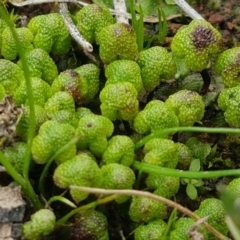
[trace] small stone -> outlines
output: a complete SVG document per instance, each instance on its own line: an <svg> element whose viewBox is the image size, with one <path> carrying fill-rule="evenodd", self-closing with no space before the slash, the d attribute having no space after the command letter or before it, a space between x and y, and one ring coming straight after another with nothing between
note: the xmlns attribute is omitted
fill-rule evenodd
<svg viewBox="0 0 240 240"><path fill-rule="evenodd" d="M19 186L9 187L1 187L0 185L0 223L15 222L21 222L23 219L25 211L25 206L26 204L21 195L21 189Z"/></svg>

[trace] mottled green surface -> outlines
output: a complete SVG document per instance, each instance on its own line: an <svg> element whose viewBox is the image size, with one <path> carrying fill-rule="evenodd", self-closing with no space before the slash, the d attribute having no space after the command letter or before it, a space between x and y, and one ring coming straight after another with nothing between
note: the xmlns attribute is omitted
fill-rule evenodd
<svg viewBox="0 0 240 240"><path fill-rule="evenodd" d="M139 94L143 94L144 92L140 68L136 62L129 60L116 60L108 65L105 70L105 75L107 79L105 85L117 83L122 82L128 82L132 83Z"/></svg>
<svg viewBox="0 0 240 240"><path fill-rule="evenodd" d="M141 225L136 228L134 232L134 239L137 240L145 240L149 239L153 240L157 240L161 239L164 235L164 232L167 226L167 225L164 221L159 219L160 220L156 220L152 221L145 225Z"/></svg>
<svg viewBox="0 0 240 240"><path fill-rule="evenodd" d="M240 86L222 90L218 98L218 107L224 111L224 116L227 123L232 127L240 127L240 108L239 104L240 100Z"/></svg>
<svg viewBox="0 0 240 240"><path fill-rule="evenodd" d="M102 30L99 34L98 42L100 46L99 52L101 60L106 64L107 64L115 60L120 59L135 60L137 56L138 52L138 47L136 41L136 35L133 29L130 25L123 23L117 23L108 26L103 29Z"/></svg>
<svg viewBox="0 0 240 240"><path fill-rule="evenodd" d="M75 223L74 228L72 233L75 237L75 238L79 237L85 239L90 239L107 240L109 239L108 228L108 224L107 219L105 215L99 211L94 210L92 209L88 209L90 210L82 211L76 214L75 219L76 225Z"/></svg>
<svg viewBox="0 0 240 240"><path fill-rule="evenodd" d="M87 114L80 119L79 122L76 132L79 137L79 140L77 145L79 149L83 150L88 149L95 155L99 157L101 156L107 147L108 143L108 138L112 135L114 128L113 123L107 118L103 116L92 114Z"/></svg>
<svg viewBox="0 0 240 240"><path fill-rule="evenodd" d="M181 90L169 96L165 103L167 107L168 107L173 110L176 115L178 118L179 122L179 126L191 126L196 122L200 121L203 118L205 110L205 105L203 101L201 96L196 92L187 90Z"/></svg>
<svg viewBox="0 0 240 240"><path fill-rule="evenodd" d="M146 91L150 92L151 91L160 84L162 78L163 79L169 79L173 78L177 71L175 63L172 58L172 55L165 48L158 46L157 46L141 51L139 54L137 62L139 65L141 69L141 73L143 82L143 85Z"/></svg>
<svg viewBox="0 0 240 240"><path fill-rule="evenodd" d="M193 71L201 71L208 67L210 59L217 57L217 55L221 50L221 45L222 37L218 30L213 27L210 23L204 20L195 19L191 21L189 25L181 27L174 36L171 45L171 49L175 57L179 59L179 61L184 61L188 68Z"/></svg>
<svg viewBox="0 0 240 240"><path fill-rule="evenodd" d="M238 86L240 83L240 74L239 76L240 70L240 47L236 47L227 50L220 54L216 61L215 68L216 72L221 75L224 85L224 86L228 88Z"/></svg>
<svg viewBox="0 0 240 240"><path fill-rule="evenodd" d="M178 162L178 148L177 146L172 140L159 138L156 138L149 140L145 145L143 150L145 154L143 160L143 162L163 167L175 168Z"/></svg>
<svg viewBox="0 0 240 240"><path fill-rule="evenodd" d="M226 212L223 203L220 199L214 198L208 197L210 198L207 198L203 201L201 203L198 210L195 211L195 212L198 216L202 218L206 216L208 216L208 223L218 231L224 235L225 237L228 233L228 228L225 222L225 218ZM209 234L209 239L216 239L213 235Z"/></svg>
<svg viewBox="0 0 240 240"><path fill-rule="evenodd" d="M12 60L16 59L18 55L18 49L14 38L10 29L11 28L6 28L2 33L2 46L0 45L2 55L5 59ZM26 52L33 49L33 44L32 46L33 39L33 35L31 31L27 28L15 28L17 35L21 45L22 49Z"/></svg>
<svg viewBox="0 0 240 240"><path fill-rule="evenodd" d="M133 170L130 168L121 164L115 163L110 163L106 165L104 165L101 169L102 175L104 176L102 186L102 188L109 189L132 189L133 185L135 181L135 176ZM127 201L129 197L127 196L122 196L118 198L117 197L116 202L121 203Z"/></svg>
<svg viewBox="0 0 240 240"><path fill-rule="evenodd" d="M14 63L8 60L2 59L0 59L0 82L4 88L7 94L12 94L21 83L21 82L25 81L24 74L23 76L23 71Z"/></svg>
<svg viewBox="0 0 240 240"><path fill-rule="evenodd" d="M103 162L107 164L110 163L119 163L125 166L131 166L134 159L134 144L131 138L127 136L123 135L116 135L108 141L108 145L106 149L103 154L102 158Z"/></svg>
<svg viewBox="0 0 240 240"><path fill-rule="evenodd" d="M51 57L50 57L46 51L45 51L41 49L37 48L31 51L26 53L26 60L32 77L37 77L42 79L47 82L47 83L52 84L53 80L58 76L58 72L57 67L55 63ZM18 63L18 64L20 68L22 68L22 64L20 59Z"/></svg>
<svg viewBox="0 0 240 240"><path fill-rule="evenodd" d="M174 127L178 127L179 125L179 121L173 110L165 105L165 103L159 100L153 100L147 104L143 110L138 113L134 119L134 123L133 126L136 131L140 134L147 134L151 132L154 132L160 129L162 129Z"/></svg>
<svg viewBox="0 0 240 240"><path fill-rule="evenodd" d="M34 240L43 239L41 238L48 235L54 230L56 218L54 214L51 210L46 209L42 209L31 215L31 220L23 224L22 229L24 238L30 240Z"/></svg>
<svg viewBox="0 0 240 240"><path fill-rule="evenodd" d="M102 115L107 117L111 120L121 119L123 120L132 121L138 112L138 106L139 104L137 98L138 94L137 91L133 85L129 82L122 82L120 83L110 84L104 87L104 88L100 93L100 99L101 103L100 107L101 109Z"/></svg>
<svg viewBox="0 0 240 240"><path fill-rule="evenodd" d="M75 110L75 104L72 95L67 92L59 91L61 92L57 92L48 99L44 106L44 108L46 111L47 117L50 119L55 120L61 123L68 123L74 126L77 126L78 122L77 116Z"/></svg>
<svg viewBox="0 0 240 240"><path fill-rule="evenodd" d="M33 91L34 103L40 106L44 106L45 102L47 101L50 96L50 85L41 79L36 77L32 77L34 78L31 78L32 89ZM22 81L20 85L16 90L13 95L13 99L16 105L17 104L18 105L28 103L26 81Z"/></svg>
<svg viewBox="0 0 240 240"><path fill-rule="evenodd" d="M114 23L114 19L108 8L99 6L99 5L94 4L90 4L90 5L85 6L76 13L78 14L75 15L77 23L77 27L80 32L84 38L88 41L92 43L96 41L98 44L98 36L101 30L107 26L112 24Z"/></svg>
<svg viewBox="0 0 240 240"><path fill-rule="evenodd" d="M29 105L27 105L25 104L23 111L24 111L17 125L16 130L16 134L24 140L26 140L28 136L27 137L30 121L30 110ZM37 133L39 128L47 119L47 115L45 110L43 107L36 104L35 106L34 104L35 116L36 125L35 128L35 136Z"/></svg>
<svg viewBox="0 0 240 240"><path fill-rule="evenodd" d="M71 46L71 38L68 30L61 15L58 13L51 13L44 15L40 15L32 18L28 24L28 26L29 30L33 33L34 37L33 43L35 48L40 48L44 50L49 53L50 52L54 53L55 54L62 54L67 53Z"/></svg>
<svg viewBox="0 0 240 240"><path fill-rule="evenodd" d="M161 219L165 216L166 212L166 206L165 204L155 200L148 198L144 197L134 196L133 198L132 196L132 201L129 210L129 215L131 220L135 222L149 222L154 219Z"/></svg>
<svg viewBox="0 0 240 240"><path fill-rule="evenodd" d="M45 122L40 128L38 135L33 139L32 150L31 148L34 161L40 164L44 164L52 157L55 152L61 148L71 140L75 135L75 130L70 124L57 122L57 121L50 120ZM76 145L71 145L60 154L55 160L57 163L61 163L75 156L76 152Z"/></svg>
<svg viewBox="0 0 240 240"><path fill-rule="evenodd" d="M79 186L92 187L101 187L102 182L103 178L100 169L94 159L85 153L81 153L61 164L56 168L53 176L54 182L58 187L63 188L67 188L71 185ZM75 189L70 189L70 193L75 202L79 202L87 198L89 194Z"/></svg>

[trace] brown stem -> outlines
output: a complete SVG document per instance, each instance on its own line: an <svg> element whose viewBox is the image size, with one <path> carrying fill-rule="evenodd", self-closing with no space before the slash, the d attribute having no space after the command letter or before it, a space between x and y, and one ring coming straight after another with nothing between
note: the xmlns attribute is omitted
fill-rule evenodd
<svg viewBox="0 0 240 240"><path fill-rule="evenodd" d="M207 69L205 69L200 72L200 73L203 79L203 83L204 82L201 91L200 89L200 93L204 95L205 94L208 92L208 88L209 88L211 82L211 78Z"/></svg>

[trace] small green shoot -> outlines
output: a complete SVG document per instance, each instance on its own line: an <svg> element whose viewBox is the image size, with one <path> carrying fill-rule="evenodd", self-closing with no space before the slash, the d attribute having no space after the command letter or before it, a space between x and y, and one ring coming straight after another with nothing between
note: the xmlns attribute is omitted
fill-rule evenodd
<svg viewBox="0 0 240 240"><path fill-rule="evenodd" d="M137 41L138 49L139 52L143 50L144 34L144 26L143 17L144 19L143 11L141 5L139 5L139 16L137 16L135 6L134 0L130 0L130 10L132 18L132 26L135 32L137 37Z"/></svg>
<svg viewBox="0 0 240 240"><path fill-rule="evenodd" d="M182 180L181 178L181 183L185 185L187 183L186 192L190 199L195 200L198 196L197 187L199 187L203 186L203 181L200 179L193 179L183 178ZM200 171L201 165L201 163L199 159L193 159L190 165L189 170L190 171L196 171L196 172Z"/></svg>
<svg viewBox="0 0 240 240"><path fill-rule="evenodd" d="M54 202L58 201L63 203L71 207L72 208L77 208L77 207L73 202L66 198L62 196L53 196L53 197L49 199L47 203L49 204L47 205L49 205Z"/></svg>
<svg viewBox="0 0 240 240"><path fill-rule="evenodd" d="M20 16L19 15L14 13L14 8L9 14L9 18L12 23L15 23L19 20Z"/></svg>
<svg viewBox="0 0 240 240"><path fill-rule="evenodd" d="M167 32L167 23L166 16L162 7L159 7L158 10L158 17L159 21L158 25L159 29L159 33L158 37L160 45L163 45L165 43L165 39Z"/></svg>

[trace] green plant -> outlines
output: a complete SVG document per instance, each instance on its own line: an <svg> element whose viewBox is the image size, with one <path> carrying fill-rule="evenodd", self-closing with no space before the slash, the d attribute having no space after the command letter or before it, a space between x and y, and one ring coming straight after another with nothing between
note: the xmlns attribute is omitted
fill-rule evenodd
<svg viewBox="0 0 240 240"><path fill-rule="evenodd" d="M178 61L182 61L190 71L201 71L209 67L211 59L217 57L221 50L221 45L222 37L220 33L209 23L207 21L203 20L196 19L191 22L188 26L184 26L180 29L174 37L171 45L171 49L173 53L174 58ZM181 72L177 73L180 77Z"/></svg>
<svg viewBox="0 0 240 240"><path fill-rule="evenodd" d="M134 86L134 85L129 82L119 82L121 83L110 84L106 85L99 95L101 103L100 107L101 109L102 115L112 120L120 119L129 121L133 121L134 118L138 112L139 104L138 100L137 99L138 93Z"/></svg>
<svg viewBox="0 0 240 240"><path fill-rule="evenodd" d="M164 231L166 228L166 224L164 221L160 220L155 220L150 222L146 225L141 225L136 228L134 232L134 239L137 240L144 240L148 238L151 238L152 240L156 240L160 239L163 235Z"/></svg>
<svg viewBox="0 0 240 240"><path fill-rule="evenodd" d="M69 185L98 187L101 186L103 179L103 175L94 158L83 152L79 154L65 162L59 165L55 170L53 177L55 183L58 187L63 188L69 188ZM80 192L75 189L70 190L70 194L75 202L77 203L87 198L89 194Z"/></svg>
<svg viewBox="0 0 240 240"><path fill-rule="evenodd" d="M193 200L197 198L198 196L197 188L203 186L203 181L200 179L191 179L183 178L182 180L181 178L181 183L187 185L186 190L187 195ZM200 171L201 165L200 160L198 159L193 159L190 165L189 170L192 171Z"/></svg>
<svg viewBox="0 0 240 240"><path fill-rule="evenodd" d="M110 163L108 164L103 166L101 169L102 176L104 176L102 184L102 187L106 189L130 189L132 188L135 181L135 176L133 171L129 167L116 163ZM127 201L129 197L123 196L116 199L116 202L121 203Z"/></svg>
<svg viewBox="0 0 240 240"><path fill-rule="evenodd" d="M132 221L140 223L144 222L147 223L155 219L161 219L165 216L166 212L166 205L153 199L150 199L146 197L134 196L133 195L129 210L129 215Z"/></svg>
<svg viewBox="0 0 240 240"><path fill-rule="evenodd" d="M201 98L196 92L183 91L172 95L164 102L157 100L149 101L151 94L145 98L141 80L144 76L144 67L139 68L134 61L138 56L136 39L129 24L113 24L99 31L99 41L102 35L102 46L109 52L101 56L105 65L116 59L131 59L113 62L105 69L90 63L58 74L57 67L48 53L41 49L27 50L21 47L18 35L11 24L1 5L0 12L10 27L19 53L19 66L10 64L21 79L15 84L10 73L4 69L6 61L3 65L3 70L2 91L3 100L0 104L7 110L4 104L21 113L14 115L13 134L15 143L3 140L0 153L0 162L16 182L21 186L25 196L30 199L36 210L41 208L48 218L42 221L50 226L42 225L36 229L34 225L38 220L39 212L34 213L31 221L24 224L24 236L29 239L36 239L58 231L64 225L74 236L97 237L107 239L112 235L107 234L107 219L101 212L106 212L107 217L111 216L110 208L124 219L137 226L136 235L140 238L149 232L156 233L152 226L159 226L158 237L170 235L170 239L187 239L186 233L193 224L194 220L187 218L181 218L175 222L176 214L168 218L167 206L175 208L197 220L196 212L201 217L208 215L213 229L207 223L202 224L221 240L228 233L224 220L225 213L220 200L206 198L195 213L170 200L179 191L179 178L185 178L189 185L196 185L196 181L206 178L240 175L239 169L204 171L205 165L200 167L200 163L206 163L206 158L211 150L211 146L202 142L195 138L188 137L189 141L185 141L184 135L180 138L186 145L172 141L174 133L188 132L195 133L208 133L228 134L240 134L240 129L224 128L189 127L203 118L204 109ZM35 181L30 181L29 176L32 159L45 164L40 177L38 193L46 198L43 203L35 193ZM46 184L50 167L54 172L54 184ZM212 238L202 226L199 231L207 240ZM111 201L115 201L120 204L116 212L116 205L98 207ZM184 104L189 102L186 94L197 98L183 109ZM4 95L13 93L16 106ZM60 196L55 193L56 185L61 195L69 189L70 195ZM54 214L44 207L45 200L52 207ZM168 219L168 227L158 219L164 217ZM125 33L125 38L113 39L119 33ZM105 86L103 76L99 71L104 69L107 82ZM155 74L155 68L149 65L150 76ZM172 70L163 60L164 70ZM151 62L151 57L143 56L142 60ZM160 82L160 74L156 74L157 86ZM13 84L20 87L14 94ZM108 29L113 30L112 34L104 35ZM100 96L101 108L98 99L98 90L101 89ZM145 84L147 91L155 87ZM182 92L184 97L173 99ZM13 143L14 149L5 145ZM120 49L113 57L109 55ZM145 192L146 187L154 193ZM88 190L96 195L90 197ZM70 197L75 201L76 205L68 199ZM138 106L143 110L138 113ZM68 210L65 205L74 209ZM91 189L95 187L107 189ZM124 207L129 207L128 213ZM55 213L58 219L55 223ZM135 180L135 173L139 177ZM76 218L70 220L75 214ZM146 225L140 226L144 221ZM171 54L166 54L172 59ZM5 125L0 125L3 130ZM139 191L130 188L141 189ZM202 121L204 127L206 122ZM139 134L150 134L145 136ZM111 217L108 221L111 224Z"/></svg>
<svg viewBox="0 0 240 240"><path fill-rule="evenodd" d="M24 73L17 65L12 62L8 60L2 59L0 59L0 69L1 73L0 80L1 85L4 87L6 93L8 94L13 92L17 87L19 85L26 80L24 78Z"/></svg>
<svg viewBox="0 0 240 240"><path fill-rule="evenodd" d="M142 80L140 67L138 65L135 61L127 60L116 60L108 65L105 70L105 75L107 79L105 86L109 84L113 84L123 82L128 82L132 83L135 88L140 96L145 92L143 86Z"/></svg>
<svg viewBox="0 0 240 240"><path fill-rule="evenodd" d="M50 84L52 84L53 80L58 76L58 72L57 67L55 63L45 50L37 48L36 48L31 51L24 53L25 55L24 61L26 61L26 63L23 63L23 59L21 57L18 63L18 66L25 71L25 64L28 66L29 71L29 76L33 77L37 77L40 78Z"/></svg>
<svg viewBox="0 0 240 240"><path fill-rule="evenodd" d="M82 8L77 12L75 16L77 23L77 27L85 39L90 42L94 42L98 43L99 34L101 30L105 27L114 23L114 20L109 10L105 7L100 6L96 4L91 4Z"/></svg>
<svg viewBox="0 0 240 240"><path fill-rule="evenodd" d="M133 29L130 25L123 23L117 23L110 25L101 30L98 37L98 44L100 45L99 54L102 61L106 64L118 59L135 60L138 54L138 47L136 41L136 35Z"/></svg>
<svg viewBox="0 0 240 240"><path fill-rule="evenodd" d="M32 239L37 240L42 238L40 237L46 236L54 230L56 218L54 214L51 210L46 209L42 209L31 215L31 220L23 224L23 235L25 239Z"/></svg>
<svg viewBox="0 0 240 240"><path fill-rule="evenodd" d="M107 139L112 135L114 128L113 124L108 118L90 113L82 117L79 121L76 131L76 133L79 137L79 139L77 145L78 149L83 150L89 149L93 154L99 157L103 154L106 149L108 144L108 140Z"/></svg>
<svg viewBox="0 0 240 240"><path fill-rule="evenodd" d="M117 135L113 136L108 142L108 145L104 152L102 156L102 159L105 164L114 163L119 163L125 166L126 166L130 167L134 159L134 144L132 140L132 139L127 136Z"/></svg>
<svg viewBox="0 0 240 240"><path fill-rule="evenodd" d="M179 124L178 119L173 110L167 107L162 101L158 100L152 100L152 101L148 103L142 111L138 112L138 113L134 119L133 128L134 126L135 131L139 133L140 134L147 134L151 132L154 132L160 129L163 129L171 127L175 127L179 126Z"/></svg>
<svg viewBox="0 0 240 240"><path fill-rule="evenodd" d="M33 87L33 94L35 102L35 104L40 105L38 106L43 106L50 96L50 85L41 79L41 78L34 77L30 79ZM13 100L15 104L19 105L28 103L27 90L27 86L25 81L21 81L20 85L16 90L13 95Z"/></svg>
<svg viewBox="0 0 240 240"><path fill-rule="evenodd" d="M81 211L75 215L75 224L72 232L71 235L75 238L79 237L87 239L88 238L95 238L103 240L107 240L109 239L109 235L107 230L108 224L106 216L100 212L92 209L88 209L90 210Z"/></svg>
<svg viewBox="0 0 240 240"><path fill-rule="evenodd" d="M5 28L2 33L1 35L2 40L1 41L1 53L4 58L8 60L13 60L17 58L18 54L17 46L14 38L10 29L11 28ZM27 28L16 28L16 32L18 36L21 41L21 46L24 50L25 52L33 49L33 44L32 46L33 39L33 35L31 31Z"/></svg>
<svg viewBox="0 0 240 240"><path fill-rule="evenodd" d="M159 85L161 79L169 79L173 78L177 70L171 54L164 48L159 46L155 46L140 52L138 57L138 61L137 61L141 69L141 73L143 82L143 85L146 91L148 92L152 91L155 87Z"/></svg>
<svg viewBox="0 0 240 240"><path fill-rule="evenodd" d="M55 54L64 54L70 49L71 41L70 35L66 26L63 19L59 13L50 13L52 14L40 15L35 17L31 19L31 20L28 24L28 28L33 34L34 35L33 44L35 48L39 48L44 50L49 53L50 52L54 53Z"/></svg>
<svg viewBox="0 0 240 240"><path fill-rule="evenodd" d="M239 97L240 87L238 86L230 88L226 89L223 89L220 94L218 100L218 104L219 108L223 110L224 112L225 121L232 127L239 127L240 125L240 118L238 108Z"/></svg>
<svg viewBox="0 0 240 240"><path fill-rule="evenodd" d="M215 69L217 73L221 75L224 85L228 88L238 86L239 84L239 74L240 70L239 57L240 48L239 47L235 47L227 50L220 54L215 64Z"/></svg>
<svg viewBox="0 0 240 240"><path fill-rule="evenodd" d="M48 120L50 121L45 121L40 127L38 135L34 137L32 145L32 149L31 149L34 161L40 164L42 164L46 163L56 150L60 149L63 146L74 137L74 129L70 124L64 123L60 123L56 121L52 120ZM58 164L62 163L67 160L70 159L76 155L76 146L72 145L61 154L56 160Z"/></svg>
<svg viewBox="0 0 240 240"><path fill-rule="evenodd" d="M203 101L201 96L196 92L187 90L181 90L169 96L165 103L165 104L168 108L172 109L178 118L179 124L179 126L191 126L196 122L200 121L203 117L205 108L205 105Z"/></svg>

